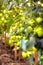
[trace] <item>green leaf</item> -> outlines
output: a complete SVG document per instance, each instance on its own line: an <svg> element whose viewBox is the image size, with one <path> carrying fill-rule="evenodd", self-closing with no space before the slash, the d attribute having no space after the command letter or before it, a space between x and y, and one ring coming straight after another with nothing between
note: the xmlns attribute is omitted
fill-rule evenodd
<svg viewBox="0 0 43 65"><path fill-rule="evenodd" d="M9 30L14 21L12 20L14 19L10 19L7 24L7 32L9 32Z"/></svg>

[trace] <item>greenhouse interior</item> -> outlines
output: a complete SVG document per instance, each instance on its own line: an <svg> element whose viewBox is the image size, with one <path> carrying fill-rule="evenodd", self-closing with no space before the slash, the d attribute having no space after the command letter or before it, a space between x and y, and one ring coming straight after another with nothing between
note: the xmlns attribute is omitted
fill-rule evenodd
<svg viewBox="0 0 43 65"><path fill-rule="evenodd" d="M0 65L43 65L43 0L0 0Z"/></svg>

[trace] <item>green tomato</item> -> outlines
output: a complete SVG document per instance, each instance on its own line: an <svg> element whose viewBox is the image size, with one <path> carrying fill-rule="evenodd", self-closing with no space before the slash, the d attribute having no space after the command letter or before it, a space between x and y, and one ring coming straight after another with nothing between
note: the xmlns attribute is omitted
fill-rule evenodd
<svg viewBox="0 0 43 65"><path fill-rule="evenodd" d="M40 27L37 28L37 33L40 38L43 34L42 28Z"/></svg>
<svg viewBox="0 0 43 65"><path fill-rule="evenodd" d="M17 30L17 26L13 27L12 26L12 30L16 31Z"/></svg>
<svg viewBox="0 0 43 65"><path fill-rule="evenodd" d="M41 23L42 19L41 17L37 17L36 20L37 23Z"/></svg>
<svg viewBox="0 0 43 65"><path fill-rule="evenodd" d="M20 32L23 32L24 31L24 27L21 27L20 30Z"/></svg>
<svg viewBox="0 0 43 65"><path fill-rule="evenodd" d="M42 60L43 59L43 55L39 58Z"/></svg>
<svg viewBox="0 0 43 65"><path fill-rule="evenodd" d="M33 26L35 21L32 19L28 21L28 25L29 25Z"/></svg>
<svg viewBox="0 0 43 65"><path fill-rule="evenodd" d="M25 21L25 16L21 17L21 20L24 21Z"/></svg>
<svg viewBox="0 0 43 65"><path fill-rule="evenodd" d="M41 7L43 7L43 3L41 3Z"/></svg>
<svg viewBox="0 0 43 65"><path fill-rule="evenodd" d="M2 12L1 14L0 12L0 16L3 16Z"/></svg>
<svg viewBox="0 0 43 65"><path fill-rule="evenodd" d="M28 51L27 52L27 57L30 58L30 54L32 54L32 52Z"/></svg>
<svg viewBox="0 0 43 65"><path fill-rule="evenodd" d="M27 53L26 52L22 52L22 57L25 58L27 57Z"/></svg>
<svg viewBox="0 0 43 65"><path fill-rule="evenodd" d="M37 27L35 27L33 31L35 32L33 33L37 33Z"/></svg>
<svg viewBox="0 0 43 65"><path fill-rule="evenodd" d="M32 49L33 51L38 50L34 47L32 47Z"/></svg>
<svg viewBox="0 0 43 65"><path fill-rule="evenodd" d="M29 26L29 31L31 32L33 30L31 26Z"/></svg>
<svg viewBox="0 0 43 65"><path fill-rule="evenodd" d="M20 46L20 42L17 42L16 46Z"/></svg>
<svg viewBox="0 0 43 65"><path fill-rule="evenodd" d="M20 47L17 47L17 50L20 50Z"/></svg>
<svg viewBox="0 0 43 65"><path fill-rule="evenodd" d="M39 31L38 34L39 37L42 37L42 31Z"/></svg>

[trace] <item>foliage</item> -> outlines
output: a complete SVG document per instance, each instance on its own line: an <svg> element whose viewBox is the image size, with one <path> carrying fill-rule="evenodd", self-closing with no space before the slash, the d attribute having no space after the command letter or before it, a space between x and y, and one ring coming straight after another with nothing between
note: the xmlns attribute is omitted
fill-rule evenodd
<svg viewBox="0 0 43 65"><path fill-rule="evenodd" d="M40 10L43 8L43 3L37 2L36 1L32 1L32 0L26 0L24 1L24 0L9 0L8 2L7 0L4 1L2 0L2 1L0 0L0 2L1 4L0 5L1 8L0 8L0 34L3 34L4 32L7 32L9 36L9 42L7 44L9 44L10 46L13 46L16 43L17 47L19 48L19 51L21 48L20 48L20 44L22 43L20 42L24 38L25 40L29 40L30 37L32 36L32 37L35 37L38 36L38 37L42 37L43 36L43 12L41 11ZM4 4L2 5L2 3ZM6 3L5 2L6 1ZM6 5L4 6L4 5ZM40 8L38 9L38 8ZM3 2L2 1L3 1ZM15 4L16 3L16 4Z"/></svg>

